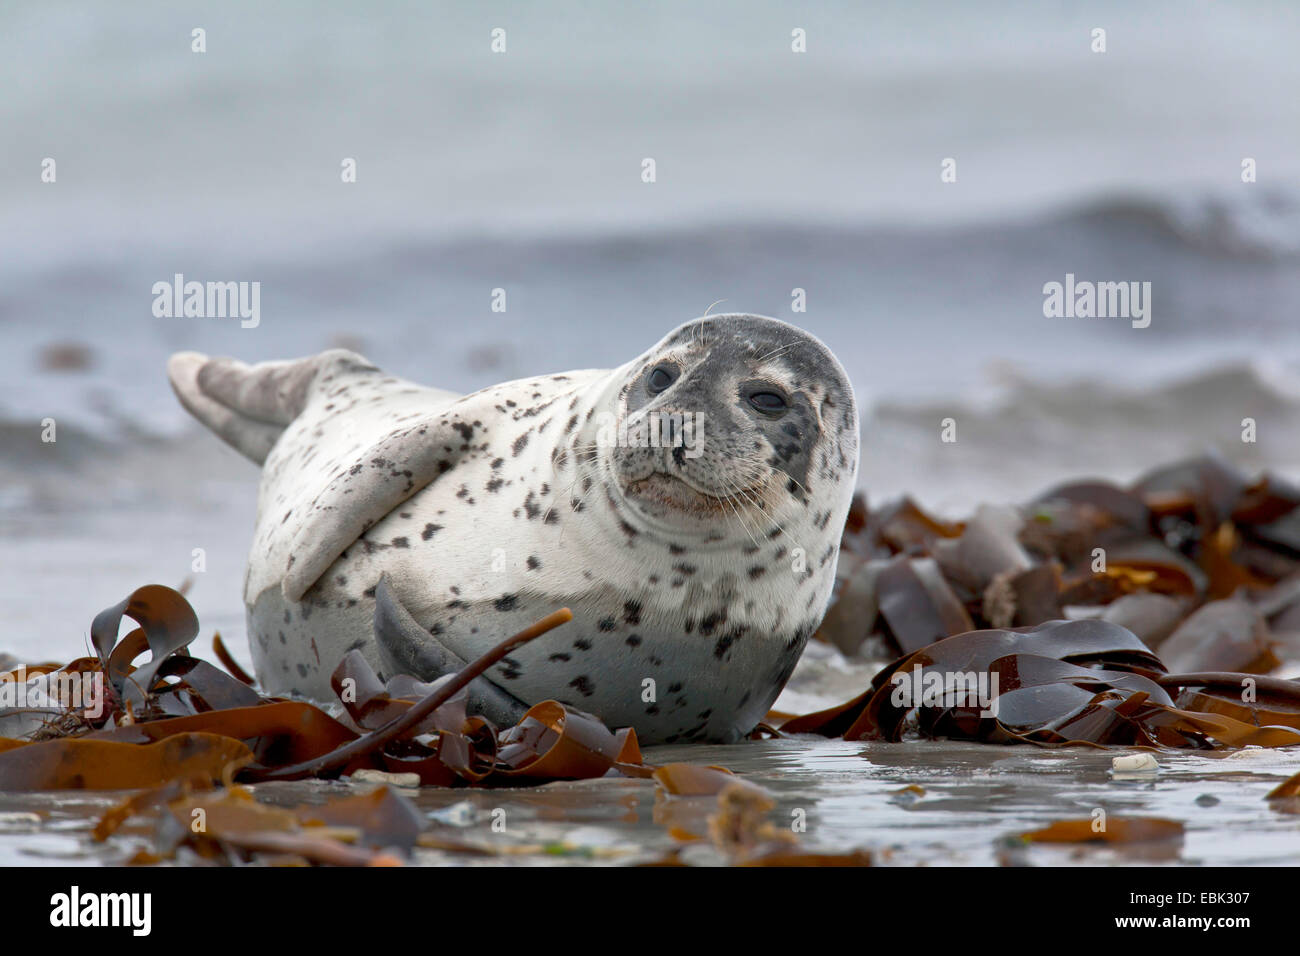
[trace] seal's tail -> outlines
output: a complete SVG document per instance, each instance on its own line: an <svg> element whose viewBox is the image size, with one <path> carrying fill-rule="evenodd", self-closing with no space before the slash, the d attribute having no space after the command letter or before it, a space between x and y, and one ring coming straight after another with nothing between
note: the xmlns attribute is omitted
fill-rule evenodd
<svg viewBox="0 0 1300 956"><path fill-rule="evenodd" d="M168 362L168 374L172 387L181 403L188 411L226 442L254 462L261 464L285 429L304 409L318 375L324 370L337 371L342 366L351 371L375 369L364 358L346 350L331 350L312 357L294 361L266 362L251 366L230 358L212 358L196 352L175 353Z"/></svg>

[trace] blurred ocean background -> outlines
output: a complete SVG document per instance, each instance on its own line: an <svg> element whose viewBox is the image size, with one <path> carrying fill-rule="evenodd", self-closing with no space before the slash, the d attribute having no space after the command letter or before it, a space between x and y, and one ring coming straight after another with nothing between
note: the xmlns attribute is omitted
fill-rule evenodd
<svg viewBox="0 0 1300 956"><path fill-rule="evenodd" d="M200 620L243 650L242 575L255 512L257 470L187 419L165 383L165 357L184 348L257 360L298 356L345 344L405 378L465 391L526 374L619 364L704 310L762 312L803 325L828 343L851 373L863 411L862 485L873 501L909 491L925 506L957 517L980 500L1020 501L1066 477L1129 479L1159 462L1213 448L1246 467L1300 474L1300 6L1290 3L781 3L773 2L272 4L52 1L0 4L0 594L6 625L2 648L35 660L79 653L93 613L144 583L192 580ZM192 280L261 282L261 325L244 330L236 319L154 318L152 286L179 273ZM1086 280L1152 282L1152 321L1044 318L1042 286L1069 273ZM958 420L957 444L939 442L941 419ZM1257 419L1258 443L1240 442L1244 417ZM343 158L357 160L357 183L340 182ZM193 28L206 29L207 53L190 52ZM956 159L957 182L940 182L940 162ZM57 420L57 443L40 441L44 418ZM57 161L57 183L41 183L44 158ZM793 29L807 31L807 53L791 52ZM792 289L806 290L807 312L791 312ZM656 160L657 182L640 181L644 157ZM506 30L506 54L489 49L495 27ZM508 312L490 311L496 287L506 289ZM1258 182L1240 181L1245 157L1256 161ZM1107 53L1090 51L1096 27L1106 29Z"/></svg>

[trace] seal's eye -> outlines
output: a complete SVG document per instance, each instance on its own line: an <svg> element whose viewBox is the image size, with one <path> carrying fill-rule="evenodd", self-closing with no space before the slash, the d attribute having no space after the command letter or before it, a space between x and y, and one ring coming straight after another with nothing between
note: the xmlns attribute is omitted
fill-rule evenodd
<svg viewBox="0 0 1300 956"><path fill-rule="evenodd" d="M662 365L654 368L649 375L647 382L648 391L652 394L658 394L668 388L675 380L677 376L676 370L670 366Z"/></svg>
<svg viewBox="0 0 1300 956"><path fill-rule="evenodd" d="M778 415L784 413L788 407L786 399L778 393L770 391L759 391L750 394L749 401L752 407L759 411L769 415Z"/></svg>

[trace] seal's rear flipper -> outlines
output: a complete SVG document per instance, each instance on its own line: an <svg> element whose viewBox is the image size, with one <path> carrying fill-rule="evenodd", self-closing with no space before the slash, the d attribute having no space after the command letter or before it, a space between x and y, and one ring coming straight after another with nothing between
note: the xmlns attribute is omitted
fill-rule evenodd
<svg viewBox="0 0 1300 956"><path fill-rule="evenodd" d="M466 662L447 648L417 622L392 591L387 576L381 576L375 595L376 605L374 623L376 641L385 677L390 678L398 674L407 674L429 682L448 674L456 673L466 666ZM483 675L469 683L468 713L481 715L502 728L517 724L529 707Z"/></svg>
<svg viewBox="0 0 1300 956"><path fill-rule="evenodd" d="M174 391L181 403L191 414L244 456L259 464L263 463L284 427L250 418L208 396L200 386L199 373L212 360L197 352L182 352L172 356L168 363L168 376Z"/></svg>
<svg viewBox="0 0 1300 956"><path fill-rule="evenodd" d="M231 446L258 464L262 464L282 432L303 410L319 373L326 369L334 371L379 371L362 357L346 350L331 350L318 355L294 361L266 362L251 366L230 358L212 358L196 352L177 353L168 361L168 376L174 391L184 407Z"/></svg>

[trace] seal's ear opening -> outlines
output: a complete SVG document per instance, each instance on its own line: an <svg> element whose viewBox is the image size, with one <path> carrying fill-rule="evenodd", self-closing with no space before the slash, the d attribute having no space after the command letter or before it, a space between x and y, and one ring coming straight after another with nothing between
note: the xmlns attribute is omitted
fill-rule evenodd
<svg viewBox="0 0 1300 956"><path fill-rule="evenodd" d="M401 674L413 676L425 682L432 682L442 677L459 672L468 664L418 623L396 596L387 575L382 573L375 592L374 634L381 663L381 677L388 678ZM482 675L469 684L467 713L481 715L502 728L518 723L529 707Z"/></svg>

